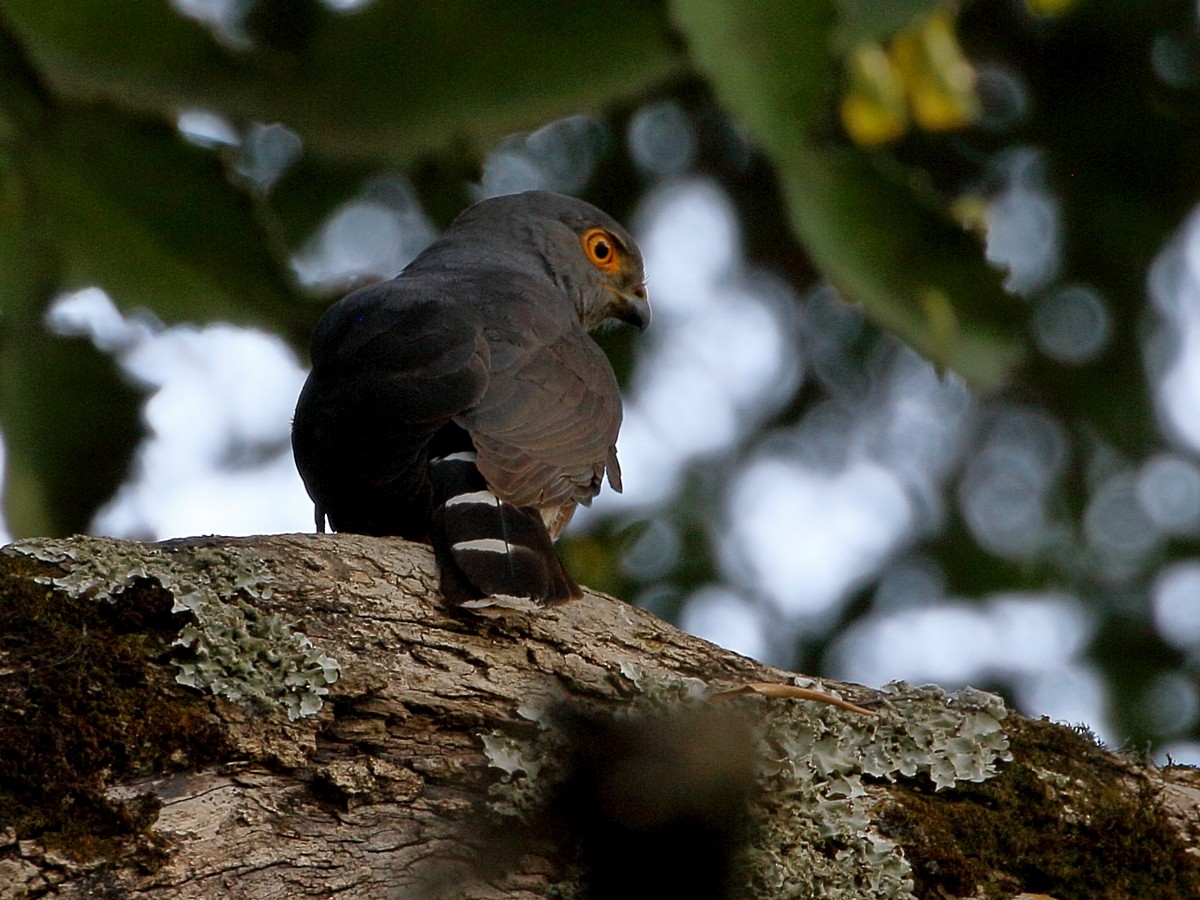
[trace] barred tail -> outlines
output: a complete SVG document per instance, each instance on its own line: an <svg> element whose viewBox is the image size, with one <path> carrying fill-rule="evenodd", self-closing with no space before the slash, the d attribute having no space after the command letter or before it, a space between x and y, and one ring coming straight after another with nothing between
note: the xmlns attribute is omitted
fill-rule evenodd
<svg viewBox="0 0 1200 900"><path fill-rule="evenodd" d="M439 566L442 593L450 602L469 608L496 606L530 610L583 595L556 554L540 512L532 507L518 507L501 500L491 492L476 466L474 451L456 451L430 457L429 470L435 498L430 534Z"/></svg>

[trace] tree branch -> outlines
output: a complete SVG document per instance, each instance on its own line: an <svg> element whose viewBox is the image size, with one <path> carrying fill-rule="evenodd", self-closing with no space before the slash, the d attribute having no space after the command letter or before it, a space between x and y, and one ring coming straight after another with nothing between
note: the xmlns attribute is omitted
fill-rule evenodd
<svg viewBox="0 0 1200 900"><path fill-rule="evenodd" d="M1192 769L1150 769L1104 751L1077 730L1007 716L991 694L893 686L878 691L797 677L719 649L618 600L595 594L536 615L481 616L451 613L440 599L430 553L404 541L353 536L284 535L243 539L207 538L148 544L92 538L22 542L0 555L0 894L86 896L100 891L169 897L350 896L542 897L588 884L601 897L612 850L624 861L668 832L623 844L614 834L644 835L650 819L678 821L729 817L721 842L735 844L726 875L737 896L1004 896L1028 889L1057 897L1200 896L1200 781ZM704 860L660 853L656 869L677 882Z"/></svg>

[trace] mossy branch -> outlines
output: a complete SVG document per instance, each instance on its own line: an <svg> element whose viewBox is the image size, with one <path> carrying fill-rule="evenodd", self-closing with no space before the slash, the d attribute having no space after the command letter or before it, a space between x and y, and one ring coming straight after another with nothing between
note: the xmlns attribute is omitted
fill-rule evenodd
<svg viewBox="0 0 1200 900"><path fill-rule="evenodd" d="M285 535L244 539L206 538L150 544L89 538L24 542L0 554L0 895L227 896L469 897L634 896L639 885L691 885L689 896L821 897L1010 896L1026 891L1057 897L1200 897L1200 779L1193 769L1153 769L1104 751L1083 731L1009 715L992 694L891 685L879 690L802 678L720 650L622 602L597 594L539 614L489 618L451 613L440 600L429 551L398 540Z"/></svg>

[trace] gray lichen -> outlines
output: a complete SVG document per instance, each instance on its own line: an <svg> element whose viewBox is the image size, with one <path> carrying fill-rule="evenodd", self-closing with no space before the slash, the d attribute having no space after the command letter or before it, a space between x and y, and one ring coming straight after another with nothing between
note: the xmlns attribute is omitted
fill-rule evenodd
<svg viewBox="0 0 1200 900"><path fill-rule="evenodd" d="M752 813L754 837L745 855L746 879L753 895L776 898L912 898L914 887L910 867L899 848L875 829L872 821L873 799L867 785L926 777L938 792L962 783L983 781L996 774L998 763L1011 759L1001 723L1007 714L1001 697L969 688L949 695L935 686L915 687L895 682L884 687L872 717L813 702L752 697L739 701L757 706L761 796ZM556 775L555 760L562 745L534 703L525 703L522 715L539 726L535 736L525 741L498 731L480 736L490 764L502 773L491 789L491 808L499 814L521 816L538 806ZM626 714L656 713L703 703L698 680L647 672L636 666L623 664L620 672L643 693ZM803 686L836 693L815 681L797 679Z"/></svg>
<svg viewBox="0 0 1200 900"><path fill-rule="evenodd" d="M122 592L140 581L154 581L173 596L173 612L192 614L174 644L191 651L191 658L173 661L179 669L175 679L180 683L237 702L281 703L292 720L315 714L322 707L324 695L341 674L338 663L312 644L309 638L273 614L264 614L243 598L270 599L272 575L259 557L235 548L217 546L170 553L157 547L103 538L77 537L11 544L9 550L64 567L62 576L39 576L36 580L74 596L115 603Z"/></svg>
<svg viewBox="0 0 1200 900"><path fill-rule="evenodd" d="M815 703L763 701L762 752L765 802L756 810L758 837L748 859L752 875L771 897L910 898L914 887L909 865L898 848L874 829L871 819L872 803L862 779L893 782L900 778L927 777L939 791L963 781L980 782L995 774L997 762L1009 760L1008 741L1000 724L1007 713L1000 697L969 688L949 695L934 686L914 688L900 682L884 686L877 716L868 717Z"/></svg>
<svg viewBox="0 0 1200 900"><path fill-rule="evenodd" d="M538 808L545 800L548 784L541 776L544 768L554 764L555 751L561 747L557 742L547 743L553 739L543 731L544 740L528 741L519 739L496 730L479 736L489 765L501 771L500 780L489 787L489 808L500 815L523 818L529 810Z"/></svg>

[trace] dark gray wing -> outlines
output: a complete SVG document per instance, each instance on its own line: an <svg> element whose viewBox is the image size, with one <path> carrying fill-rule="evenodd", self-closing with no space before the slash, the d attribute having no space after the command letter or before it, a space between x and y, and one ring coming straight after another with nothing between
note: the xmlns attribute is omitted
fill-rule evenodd
<svg viewBox="0 0 1200 900"><path fill-rule="evenodd" d="M446 294L436 282L403 277L358 290L332 306L318 325L313 342L313 368L298 403L291 436L298 469L315 504L319 527L326 516L335 530L425 539L432 501L427 469L428 444L454 416L480 400L488 382L489 353L477 312Z"/></svg>

